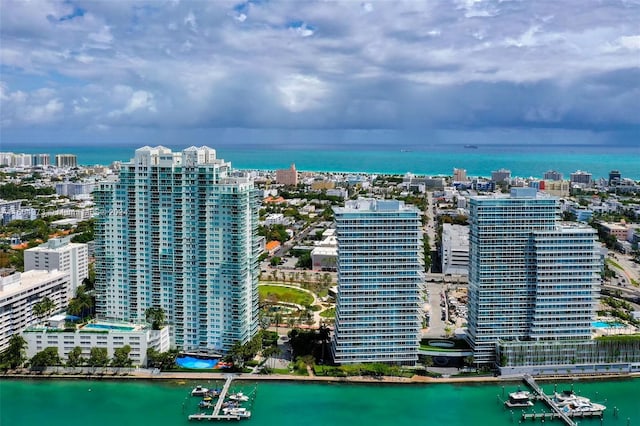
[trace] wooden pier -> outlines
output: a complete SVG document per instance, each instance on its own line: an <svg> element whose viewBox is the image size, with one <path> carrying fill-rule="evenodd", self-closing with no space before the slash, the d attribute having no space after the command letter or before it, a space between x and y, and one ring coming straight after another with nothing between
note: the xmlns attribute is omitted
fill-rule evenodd
<svg viewBox="0 0 640 426"><path fill-rule="evenodd" d="M234 377L233 375L228 375L226 379L225 383L219 396L215 406L212 414L208 414L202 413L189 415L188 418L190 420L199 420L197 421L206 420L210 421L229 420L239 420L242 418L238 415L224 414L220 414L221 409Z"/></svg>
<svg viewBox="0 0 640 426"><path fill-rule="evenodd" d="M545 394L535 381L532 376L526 374L523 378L524 381L547 406L552 409L553 413L529 414L530 418L534 419L539 418L547 418L542 415L550 415L550 418L558 418L569 426L577 426L576 422L574 422L568 414L564 412L553 402L549 396ZM523 414L523 419L526 419L525 414Z"/></svg>

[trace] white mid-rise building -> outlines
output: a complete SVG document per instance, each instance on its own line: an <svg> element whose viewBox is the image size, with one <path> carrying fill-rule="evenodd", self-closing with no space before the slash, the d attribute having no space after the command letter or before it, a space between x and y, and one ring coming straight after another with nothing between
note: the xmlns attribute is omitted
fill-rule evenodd
<svg viewBox="0 0 640 426"><path fill-rule="evenodd" d="M152 330L148 324L142 324L96 321L82 326L75 330L64 330L59 328L42 325L33 326L24 330L22 334L27 343L26 356L30 358L48 347L56 347L62 360L66 360L70 351L77 347L82 349L81 355L84 359L88 359L92 348L106 348L108 357L112 358L115 350L128 345L131 349L129 356L134 365L139 365L143 366L147 364L147 349L152 348L159 352L167 352L170 348L170 342L169 327L165 326L158 330Z"/></svg>
<svg viewBox="0 0 640 426"><path fill-rule="evenodd" d="M466 226L443 223L441 251L442 271L444 274L459 275L468 275L469 258L469 228Z"/></svg>
<svg viewBox="0 0 640 426"><path fill-rule="evenodd" d="M421 212L413 206L405 206L402 201L361 199L346 202L345 207L335 209L338 245L338 291L334 339L332 347L334 362L341 364L379 362L400 365L416 365L423 315L424 264L421 225Z"/></svg>
<svg viewBox="0 0 640 426"><path fill-rule="evenodd" d="M87 244L70 242L70 237L64 237L60 238L54 238L41 245L24 251L24 263L25 271L34 270L45 270L49 271L58 270L70 273L70 282L69 291L67 297L69 299L75 296L76 289L88 275L88 267L89 261Z"/></svg>
<svg viewBox="0 0 640 426"><path fill-rule="evenodd" d="M96 311L99 318L139 322L144 321L147 307L161 307L164 311L176 346L186 350L201 349L227 351L237 342L246 343L256 334L258 326L258 288L260 244L258 226L259 197L252 180L246 175L232 170L230 163L216 157L216 151L207 147L190 147L178 153L164 147L144 147L136 150L134 159L121 165L119 180L99 183L94 194L97 214L95 235L96 281Z"/></svg>
<svg viewBox="0 0 640 426"><path fill-rule="evenodd" d="M0 276L0 351L4 350L7 346L11 336L19 333L29 326L41 320L33 312L33 306L45 297L49 298L54 304L53 312L59 311L66 305L69 282L69 274L61 271L33 271L21 273L17 272L7 276Z"/></svg>

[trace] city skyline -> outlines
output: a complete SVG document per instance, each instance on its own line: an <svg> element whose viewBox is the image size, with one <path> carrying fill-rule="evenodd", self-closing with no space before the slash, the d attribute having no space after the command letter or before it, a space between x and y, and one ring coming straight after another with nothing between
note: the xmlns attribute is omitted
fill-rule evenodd
<svg viewBox="0 0 640 426"><path fill-rule="evenodd" d="M165 3L60 1L23 2L2 0L0 60L1 64L2 140L8 142L35 141L68 143L136 141L143 144L198 136L192 143L202 144L207 136L224 139L242 135L250 142L284 139L304 145L308 143L302 128L317 137L366 141L367 135L352 130L386 131L383 136L389 144L423 136L432 143L493 141L498 134L501 140L522 143L519 136L531 132L535 143L606 142L627 144L636 142L640 123L637 116L640 37L636 23L640 18L640 6L630 2L603 2L587 6L582 2L505 2L483 1L382 3L364 2L169 2Z"/></svg>

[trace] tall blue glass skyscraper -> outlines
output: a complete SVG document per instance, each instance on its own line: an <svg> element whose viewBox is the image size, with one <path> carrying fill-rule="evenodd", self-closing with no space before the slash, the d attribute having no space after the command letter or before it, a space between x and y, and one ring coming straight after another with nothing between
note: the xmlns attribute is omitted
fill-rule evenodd
<svg viewBox="0 0 640 426"><path fill-rule="evenodd" d="M335 362L342 364L370 362L379 362L401 365L416 365L423 313L422 309L424 280L424 269L420 211L399 201L362 199L347 202L344 208L335 208L338 246L338 290L335 331L332 349Z"/></svg>
<svg viewBox="0 0 640 426"><path fill-rule="evenodd" d="M237 341L246 342L257 332L258 295L257 290L259 270L257 259L260 252L257 235L259 198L250 178L231 169L231 164L216 157L214 149L192 147L176 153L164 147L144 147L137 150L131 162L122 164L118 181L101 182L94 193L98 216L96 227L96 311L100 318L139 321L145 320L145 310L150 307L162 307L171 326L172 339L177 346L184 349L208 349L226 351Z"/></svg>
<svg viewBox="0 0 640 426"><path fill-rule="evenodd" d="M529 341L544 340L579 340L591 338L591 321L595 314L600 278L600 263L594 230L587 226L563 224L559 222L559 205L557 199L538 193L532 188L517 188L512 190L510 196L493 196L473 197L470 201L470 224L469 311L467 337L474 351L475 362L479 364L491 364L495 362L496 344L499 340Z"/></svg>

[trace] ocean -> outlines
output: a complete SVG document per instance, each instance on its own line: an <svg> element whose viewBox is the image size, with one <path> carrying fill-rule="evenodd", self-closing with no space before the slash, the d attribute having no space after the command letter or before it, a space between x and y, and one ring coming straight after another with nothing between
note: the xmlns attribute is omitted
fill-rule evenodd
<svg viewBox="0 0 640 426"><path fill-rule="evenodd" d="M290 425L325 426L391 425L396 426L498 426L519 423L521 409L506 410L498 400L504 389L505 395L518 389L519 384L438 384L396 385L281 382L235 382L231 387L249 394L255 389L255 398L247 407L253 412L246 424L256 426L286 426ZM188 395L196 382L97 381L81 380L3 380L0 384L0 424L4 426L67 426L80 425L103 426L176 426L190 424L186 416L197 412L197 399ZM579 419L580 426L612 425L629 426L640 425L640 409L637 403L637 393L640 388L640 379L609 381L577 382L573 384L576 393L608 406L603 419ZM541 383L546 393L553 393L554 383ZM538 401L532 409L536 412L548 411ZM571 384L557 384L558 391L570 388ZM197 383L210 387L216 386L203 381ZM546 423L562 425L559 421L550 422Z"/></svg>
<svg viewBox="0 0 640 426"><path fill-rule="evenodd" d="M479 144L472 148L462 144L409 144L405 145L378 143L370 144L343 142L298 144L277 143L236 143L208 144L217 150L217 156L231 162L234 167L242 169L271 170L286 168L293 162L300 171L353 172L403 174L407 172L422 175L452 175L454 167L466 169L468 176L490 177L491 171L503 168L511 170L513 176L541 178L545 172L552 169L561 172L568 179L570 173L580 170L592 173L594 179L607 178L610 170L619 170L623 178L640 179L640 144L615 145L609 144ZM69 153L76 154L80 165L109 164L114 161L129 161L142 144L84 145L64 145L12 143L3 142L0 150L4 151L28 153ZM165 145L175 151L192 145L189 143Z"/></svg>

